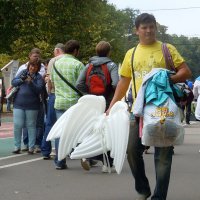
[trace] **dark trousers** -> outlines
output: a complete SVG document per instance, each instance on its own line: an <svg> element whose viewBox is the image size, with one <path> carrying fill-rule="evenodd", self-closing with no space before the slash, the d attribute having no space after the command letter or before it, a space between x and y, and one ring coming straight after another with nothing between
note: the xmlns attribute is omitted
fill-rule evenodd
<svg viewBox="0 0 200 200"><path fill-rule="evenodd" d="M191 110L191 102L188 102L186 105L186 122L189 123L190 122Z"/></svg>
<svg viewBox="0 0 200 200"><path fill-rule="evenodd" d="M41 149L43 157L44 156L49 156L52 150L52 148L51 141L46 141L46 139L51 129L56 121L56 113L54 107L55 98L55 94L51 93L51 95L50 93L48 97L47 108L47 113L46 117L45 130L44 135L42 141Z"/></svg>
<svg viewBox="0 0 200 200"><path fill-rule="evenodd" d="M139 120L133 120L131 121L130 130L129 141L127 150L129 166L130 166L133 177L134 175L135 181L135 187L136 191L140 194L144 194L146 196L150 196L151 192L148 179L147 179L145 171L145 167L143 158L143 154L145 147L141 142L141 138L139 136ZM173 151L173 147L155 147L154 158L155 169L156 177L156 184L153 196L152 195L151 200L166 200L167 196L169 182L170 178L172 159Z"/></svg>

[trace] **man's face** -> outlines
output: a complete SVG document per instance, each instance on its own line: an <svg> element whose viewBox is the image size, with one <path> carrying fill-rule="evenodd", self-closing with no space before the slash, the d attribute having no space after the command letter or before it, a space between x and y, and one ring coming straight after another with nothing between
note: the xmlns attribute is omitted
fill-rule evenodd
<svg viewBox="0 0 200 200"><path fill-rule="evenodd" d="M148 23L144 24L140 24L137 30L136 29L136 33L139 37L140 41L140 43L145 45L145 44L149 45L147 44L151 44L155 42L156 40L156 33L157 29L154 23Z"/></svg>
<svg viewBox="0 0 200 200"><path fill-rule="evenodd" d="M36 61L40 59L40 54L34 53L30 54L29 57L30 61Z"/></svg>

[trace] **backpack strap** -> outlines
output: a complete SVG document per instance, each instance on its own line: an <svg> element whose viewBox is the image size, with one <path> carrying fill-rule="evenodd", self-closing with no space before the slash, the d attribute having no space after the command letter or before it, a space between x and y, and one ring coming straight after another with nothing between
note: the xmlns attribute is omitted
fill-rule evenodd
<svg viewBox="0 0 200 200"><path fill-rule="evenodd" d="M109 85L111 84L111 80L110 73L108 69L107 64L103 64L101 65L102 69L102 70L105 76L106 80L106 84Z"/></svg>
<svg viewBox="0 0 200 200"><path fill-rule="evenodd" d="M162 51L165 59L165 63L167 68L168 69L172 71L176 71L176 70L172 57L170 52L168 48L166 43L162 43Z"/></svg>
<svg viewBox="0 0 200 200"><path fill-rule="evenodd" d="M134 69L133 65L134 57L135 52L138 45L134 48L131 59L131 63L132 73L133 80L133 84L134 88L135 98L137 97L136 86L135 76Z"/></svg>
<svg viewBox="0 0 200 200"><path fill-rule="evenodd" d="M86 84L88 84L88 79L91 71L93 67L93 65L94 64L90 63L86 72Z"/></svg>

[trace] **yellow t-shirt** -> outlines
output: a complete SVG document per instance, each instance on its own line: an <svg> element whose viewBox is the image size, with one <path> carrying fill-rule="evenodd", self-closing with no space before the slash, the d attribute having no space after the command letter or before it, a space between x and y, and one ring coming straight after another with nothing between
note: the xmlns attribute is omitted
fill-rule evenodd
<svg viewBox="0 0 200 200"><path fill-rule="evenodd" d="M160 41L156 41L154 44L150 45L144 45L138 44L137 48L134 55L133 67L135 72L136 89L137 93L142 83L143 78L146 74L150 72L152 68L166 68L165 65L165 61L164 56L162 52L162 46L161 48L162 43ZM132 77L131 63L131 59L134 48L133 48L129 50L128 50L125 56L124 60L120 69L120 75L126 77ZM169 50L173 60L175 67L177 67L181 65L185 61L181 56L173 45L167 44L167 46ZM134 93L134 86L132 85L133 94L133 98L135 96ZM133 85L133 80L132 83Z"/></svg>

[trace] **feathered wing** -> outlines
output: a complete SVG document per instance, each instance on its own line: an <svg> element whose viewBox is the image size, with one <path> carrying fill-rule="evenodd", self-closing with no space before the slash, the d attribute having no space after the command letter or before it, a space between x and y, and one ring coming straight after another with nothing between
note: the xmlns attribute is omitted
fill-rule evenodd
<svg viewBox="0 0 200 200"><path fill-rule="evenodd" d="M64 125L59 128L63 129L61 134L60 137L58 153L58 159L61 160L63 159L71 152L72 148L76 147L78 143L81 143L83 139L89 135L91 133L92 127L97 117L103 113L104 113L105 109L105 98L102 96L88 95L84 95L86 96L81 97L76 105L72 106L73 108L74 106L73 112L70 112L69 117L68 115L67 120L63 121Z"/></svg>
<svg viewBox="0 0 200 200"><path fill-rule="evenodd" d="M129 130L129 114L127 110L127 105L123 102L117 102L112 108L109 116L105 116L105 114L103 114L97 118L95 123L93 125L90 133L87 137L82 140L82 143L77 146L71 154L70 158L72 159L89 158L101 154L110 150L111 151L111 155L114 159L113 163L115 167L118 174L122 173L121 172L125 157L128 142Z"/></svg>
<svg viewBox="0 0 200 200"><path fill-rule="evenodd" d="M100 116L96 118L96 120L91 126L90 134L87 137L83 138L82 143L77 146L71 154L70 157L72 159L89 158L94 156L99 155L103 153L103 147L102 143L104 135L104 126L106 118L105 114L101 114ZM106 149L106 147L104 144L104 149Z"/></svg>
<svg viewBox="0 0 200 200"><path fill-rule="evenodd" d="M108 126L108 133L110 134L111 142L110 141L111 147L111 151L110 155L114 158L113 163L118 174L120 174L122 169L126 154L127 147L128 143L129 133L129 114L127 110L127 104L123 102L119 101L113 106L108 117L110 118L107 120Z"/></svg>
<svg viewBox="0 0 200 200"><path fill-rule="evenodd" d="M66 131L67 127L65 126L69 120L70 115L76 110L78 110L80 108L80 104L77 104L75 105L70 108L65 112L63 114L56 122L51 129L48 135L46 140L48 141L53 140L57 138L61 138L59 137Z"/></svg>

